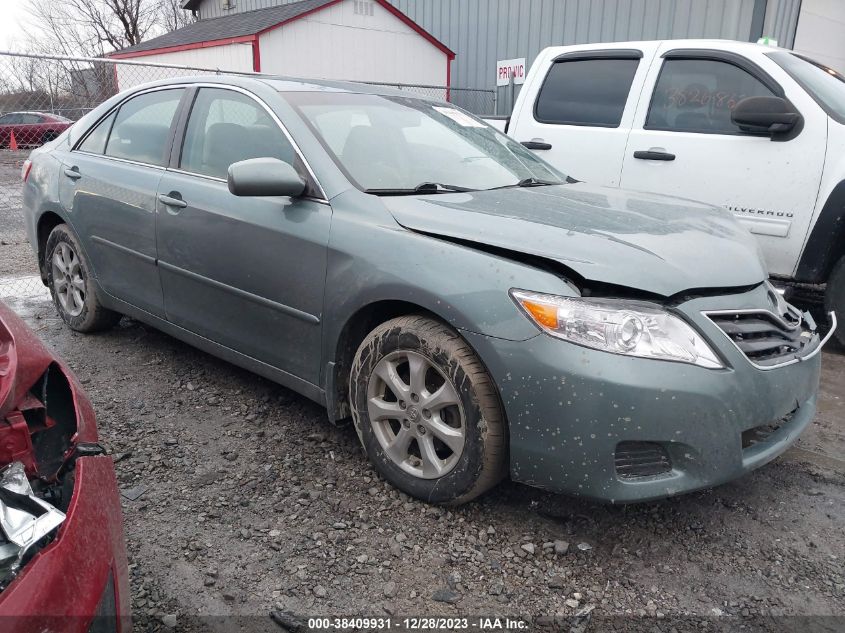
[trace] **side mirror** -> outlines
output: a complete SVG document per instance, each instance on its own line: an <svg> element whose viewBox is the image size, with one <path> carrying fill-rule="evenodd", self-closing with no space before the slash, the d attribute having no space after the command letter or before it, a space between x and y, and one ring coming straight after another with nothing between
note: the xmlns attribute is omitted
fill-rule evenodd
<svg viewBox="0 0 845 633"><path fill-rule="evenodd" d="M231 165L228 170L228 187L230 192L237 196L286 196L295 197L301 195L305 189L305 183L290 164L275 158L255 158L238 162Z"/></svg>
<svg viewBox="0 0 845 633"><path fill-rule="evenodd" d="M801 120L801 116L789 102L782 98L778 97L758 96L745 98L739 101L731 112L731 119L743 132L772 135L786 133L792 130Z"/></svg>

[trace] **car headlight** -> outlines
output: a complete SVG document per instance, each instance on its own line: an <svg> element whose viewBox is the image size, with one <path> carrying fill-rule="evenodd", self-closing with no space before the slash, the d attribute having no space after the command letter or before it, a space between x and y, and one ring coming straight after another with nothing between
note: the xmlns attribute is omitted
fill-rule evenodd
<svg viewBox="0 0 845 633"><path fill-rule="evenodd" d="M564 297L512 289L511 295L532 321L548 334L587 347L616 354L689 363L710 369L723 368L723 364L702 337L682 319L662 309L639 302L622 300Z"/></svg>

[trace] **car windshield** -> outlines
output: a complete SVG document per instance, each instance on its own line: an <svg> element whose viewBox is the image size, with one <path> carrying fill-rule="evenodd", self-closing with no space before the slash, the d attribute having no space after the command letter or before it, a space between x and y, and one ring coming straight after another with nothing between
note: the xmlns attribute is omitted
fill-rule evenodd
<svg viewBox="0 0 845 633"><path fill-rule="evenodd" d="M449 104L395 96L331 92L288 92L283 95L299 113L350 180L360 189L376 194L433 193L566 183L566 177L521 145L465 112Z"/></svg>
<svg viewBox="0 0 845 633"><path fill-rule="evenodd" d="M836 71L815 61L793 53L777 51L767 54L813 97L828 114L841 123L845 123L845 77Z"/></svg>

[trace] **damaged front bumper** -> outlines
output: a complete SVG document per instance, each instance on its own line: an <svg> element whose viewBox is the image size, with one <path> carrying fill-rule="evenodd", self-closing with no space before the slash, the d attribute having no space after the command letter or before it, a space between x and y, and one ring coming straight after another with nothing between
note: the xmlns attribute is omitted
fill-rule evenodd
<svg viewBox="0 0 845 633"><path fill-rule="evenodd" d="M692 299L676 308L707 340L725 362L724 369L709 369L688 364L616 355L576 345L541 334L526 341L508 341L465 332L468 342L478 351L499 388L509 424L511 477L515 480L549 490L618 503L644 501L676 495L728 482L766 463L790 447L814 417L821 362L817 337L802 360L764 369L757 368L705 313L715 310L752 309L764 304L763 287L745 293Z"/></svg>

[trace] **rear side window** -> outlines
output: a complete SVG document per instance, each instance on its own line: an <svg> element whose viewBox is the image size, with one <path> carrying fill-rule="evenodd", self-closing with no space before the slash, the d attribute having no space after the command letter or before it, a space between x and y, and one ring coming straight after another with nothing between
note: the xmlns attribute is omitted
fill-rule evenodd
<svg viewBox="0 0 845 633"><path fill-rule="evenodd" d="M192 107L185 135L180 162L180 169L188 172L226 179L229 165L246 159L270 157L279 159L295 166L295 150L271 116L258 102L246 95L232 90L212 88L201 88Z"/></svg>
<svg viewBox="0 0 845 633"><path fill-rule="evenodd" d="M171 126L183 93L183 88L157 91L143 94L129 100L120 107L110 133L105 151L106 156L126 159L163 167L167 162L167 147Z"/></svg>
<svg viewBox="0 0 845 633"><path fill-rule="evenodd" d="M78 147L78 150L96 154L103 154L105 149L105 145L114 120L117 112L113 112L98 124L88 135L85 139Z"/></svg>
<svg viewBox="0 0 845 633"><path fill-rule="evenodd" d="M547 123L607 127L619 127L639 59L584 59L570 61L554 62L539 92L535 110L535 118L540 122Z"/></svg>
<svg viewBox="0 0 845 633"><path fill-rule="evenodd" d="M775 96L773 92L748 72L730 63L715 60L695 59L666 59L660 73L645 124L645 128L671 131L719 134L739 134L740 130L731 120L731 111L741 99L753 96Z"/></svg>

